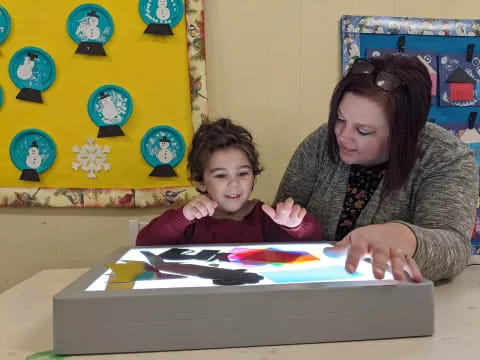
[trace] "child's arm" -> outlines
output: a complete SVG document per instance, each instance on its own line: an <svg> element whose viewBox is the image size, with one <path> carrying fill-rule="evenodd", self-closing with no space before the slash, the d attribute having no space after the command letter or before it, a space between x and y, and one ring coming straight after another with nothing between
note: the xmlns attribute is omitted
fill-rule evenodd
<svg viewBox="0 0 480 360"><path fill-rule="evenodd" d="M136 241L136 246L168 245L179 244L183 244L187 242L185 235L188 226L194 222L187 219L183 214L183 208L179 209L172 209L168 210L163 214L154 219L145 227L138 234Z"/></svg>
<svg viewBox="0 0 480 360"><path fill-rule="evenodd" d="M321 225L318 220L315 216L308 212L307 212L301 223L297 227L293 228L289 228L284 226L279 226L283 231L288 233L293 239L303 241L322 241L322 229Z"/></svg>
<svg viewBox="0 0 480 360"><path fill-rule="evenodd" d="M272 224L267 231L269 234L268 238L274 241L289 241L293 240L314 241L321 241L322 237L322 229L318 220L299 205L295 205L293 199L288 198L285 202L277 204L275 209L265 204L261 205L263 210L275 224Z"/></svg>
<svg viewBox="0 0 480 360"><path fill-rule="evenodd" d="M183 244L188 243L187 227L199 219L204 217L213 215L217 204L204 195L201 195L194 198L181 209L172 209L167 211L162 215L154 219L144 228L140 232L137 237L136 245L139 246Z"/></svg>

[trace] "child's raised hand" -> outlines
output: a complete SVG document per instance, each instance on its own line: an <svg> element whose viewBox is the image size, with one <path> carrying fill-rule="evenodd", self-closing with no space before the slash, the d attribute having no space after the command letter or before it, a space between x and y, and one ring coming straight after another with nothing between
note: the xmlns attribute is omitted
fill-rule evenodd
<svg viewBox="0 0 480 360"><path fill-rule="evenodd" d="M266 204L262 204L262 210L276 223L287 227L292 228L296 227L301 224L305 216L307 211L299 205L295 205L293 199L289 197L284 202L278 203L275 209Z"/></svg>
<svg viewBox="0 0 480 360"><path fill-rule="evenodd" d="M183 213L184 217L190 221L196 219L200 219L206 216L212 216L214 213L216 206L217 208L217 203L204 195L199 195L186 204L183 209Z"/></svg>

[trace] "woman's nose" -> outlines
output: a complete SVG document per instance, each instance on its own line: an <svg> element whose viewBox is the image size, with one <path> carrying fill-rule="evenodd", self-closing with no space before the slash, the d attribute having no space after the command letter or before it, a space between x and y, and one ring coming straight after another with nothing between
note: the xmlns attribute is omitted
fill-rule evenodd
<svg viewBox="0 0 480 360"><path fill-rule="evenodd" d="M346 141L351 140L352 136L352 132L350 128L347 126L343 126L340 130L339 128L338 137L341 142Z"/></svg>

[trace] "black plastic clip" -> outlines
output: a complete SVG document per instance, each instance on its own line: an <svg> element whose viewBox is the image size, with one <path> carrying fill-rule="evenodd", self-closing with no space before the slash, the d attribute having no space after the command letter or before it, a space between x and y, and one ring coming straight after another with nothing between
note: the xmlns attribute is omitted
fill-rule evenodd
<svg viewBox="0 0 480 360"><path fill-rule="evenodd" d="M466 60L467 62L471 62L472 60L475 47L475 44L468 44L466 50Z"/></svg>
<svg viewBox="0 0 480 360"><path fill-rule="evenodd" d="M398 50L400 53L404 53L405 51L405 42L406 44L405 36L402 35L401 37L400 35L397 42Z"/></svg>
<svg viewBox="0 0 480 360"><path fill-rule="evenodd" d="M470 112L468 119L468 127L469 129L473 129L474 128L477 114L477 112Z"/></svg>

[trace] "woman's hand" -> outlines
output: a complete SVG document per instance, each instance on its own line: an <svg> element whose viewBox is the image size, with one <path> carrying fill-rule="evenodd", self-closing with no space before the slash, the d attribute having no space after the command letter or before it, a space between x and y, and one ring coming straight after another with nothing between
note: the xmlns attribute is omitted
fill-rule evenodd
<svg viewBox="0 0 480 360"><path fill-rule="evenodd" d="M355 272L359 262L362 259L367 255L371 255L373 273L376 279L382 279L389 266L395 280L404 280L405 276L404 271L406 271L413 280L418 282L422 280L422 276L417 264L413 259L412 256L416 248L416 238L413 232L406 225L399 223L387 223L378 225L370 225L357 228L352 231L334 246L324 250L326 254L337 255L347 253L346 264L345 263L346 270L350 273Z"/></svg>
<svg viewBox="0 0 480 360"><path fill-rule="evenodd" d="M211 216L214 214L217 203L204 195L199 195L186 204L183 209L183 213L184 217L190 221L196 219L200 219L206 216Z"/></svg>
<svg viewBox="0 0 480 360"><path fill-rule="evenodd" d="M262 204L262 209L274 222L278 224L289 228L293 228L299 226L303 220L307 212L305 208L302 208L299 204L295 205L293 199L289 197L284 202L278 203L275 209L266 204Z"/></svg>

